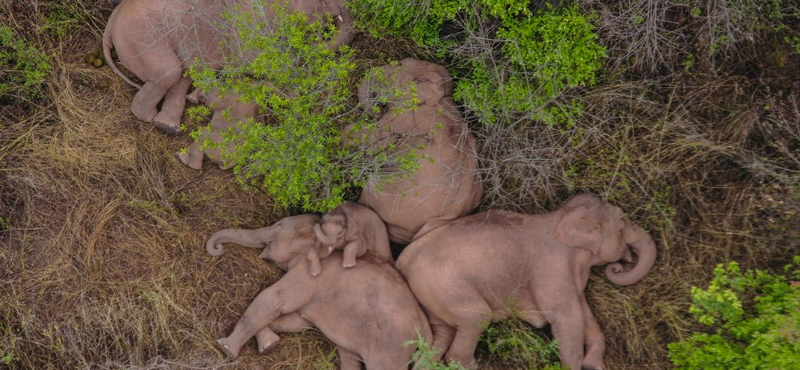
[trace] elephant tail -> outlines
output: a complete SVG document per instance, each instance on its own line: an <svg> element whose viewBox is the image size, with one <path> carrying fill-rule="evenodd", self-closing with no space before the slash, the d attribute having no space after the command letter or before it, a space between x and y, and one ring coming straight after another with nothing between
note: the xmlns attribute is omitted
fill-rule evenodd
<svg viewBox="0 0 800 370"><path fill-rule="evenodd" d="M111 33L107 24L103 35L102 46L104 55L106 62L114 72L116 74L129 84L137 89L141 89L141 85L136 83L131 80L120 71L116 65L111 55L111 51L114 47L113 43L111 39ZM110 18L109 22L112 22L112 18Z"/></svg>

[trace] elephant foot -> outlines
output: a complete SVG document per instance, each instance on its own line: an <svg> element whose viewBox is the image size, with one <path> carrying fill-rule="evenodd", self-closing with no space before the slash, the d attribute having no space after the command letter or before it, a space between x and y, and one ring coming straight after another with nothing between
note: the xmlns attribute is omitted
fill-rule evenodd
<svg viewBox="0 0 800 370"><path fill-rule="evenodd" d="M176 123L167 122L167 120L164 120L156 116L153 121L154 125L158 128L163 132L171 136L175 136L179 133L180 129L180 125Z"/></svg>
<svg viewBox="0 0 800 370"><path fill-rule="evenodd" d="M258 353L263 355L270 352L278 346L280 339L280 337L272 331L265 332L259 332L257 335Z"/></svg>
<svg viewBox="0 0 800 370"><path fill-rule="evenodd" d="M315 263L314 261L308 261L308 271L311 276L315 277L319 275L321 275L320 274L322 270L321 264L318 262Z"/></svg>
<svg viewBox="0 0 800 370"><path fill-rule="evenodd" d="M343 262L343 263L342 267L348 269L348 268L352 268L356 266L356 263L354 262Z"/></svg>
<svg viewBox="0 0 800 370"><path fill-rule="evenodd" d="M196 105L200 103L200 97L201 89L197 88L195 88L192 92L186 95L186 101L190 103L191 104Z"/></svg>
<svg viewBox="0 0 800 370"><path fill-rule="evenodd" d="M186 153L179 151L175 153L175 157L183 164L192 169L199 170L202 168L202 156L200 160L196 160L188 153Z"/></svg>
<svg viewBox="0 0 800 370"><path fill-rule="evenodd" d="M582 364L581 370L606 370L605 366L597 366L588 364L584 364L583 366Z"/></svg>
<svg viewBox="0 0 800 370"><path fill-rule="evenodd" d="M221 338L216 341L221 350L226 353L229 357L234 357L232 358L238 357L239 351L239 347L234 350L228 342L229 342L228 338Z"/></svg>
<svg viewBox="0 0 800 370"><path fill-rule="evenodd" d="M136 118L144 122L153 122L158 113L157 109L153 108L149 109L139 109L133 106L132 105L131 111Z"/></svg>
<svg viewBox="0 0 800 370"><path fill-rule="evenodd" d="M582 366L582 370L605 370L607 369L604 363L603 358L603 351L595 351L589 350L584 358Z"/></svg>

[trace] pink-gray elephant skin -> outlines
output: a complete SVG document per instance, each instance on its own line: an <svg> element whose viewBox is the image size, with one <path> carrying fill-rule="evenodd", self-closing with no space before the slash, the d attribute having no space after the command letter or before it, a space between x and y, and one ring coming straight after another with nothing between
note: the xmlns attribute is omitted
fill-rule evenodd
<svg viewBox="0 0 800 370"><path fill-rule="evenodd" d="M103 37L103 48L106 61L116 74L133 86L139 89L131 105L131 112L140 120L153 123L160 129L169 134L178 134L180 127L180 120L186 101L186 94L191 84L191 80L182 76L184 71L197 60L211 68L220 69L226 54L234 51L224 49L221 43L229 38L228 31L219 29L225 12L238 6L241 12L254 13L252 0L123 0L113 11L106 26ZM288 11L302 11L313 15L327 12L331 14L340 31L333 45L346 45L353 37L353 19L341 0L295 0L288 3ZM143 81L143 85L136 84L120 72L111 57L110 49L115 49L122 64ZM255 15L264 19L274 19L272 11L268 5L262 15ZM158 112L157 105L163 98L162 109ZM197 100L195 95L190 100Z"/></svg>
<svg viewBox="0 0 800 370"><path fill-rule="evenodd" d="M622 286L637 283L652 269L656 256L656 247L652 238L644 229L624 219L622 210L591 195L583 194L571 198L557 210L545 214L530 215L494 210L465 217L438 228L408 245L397 259L396 267L403 274L428 315L434 335L434 347L451 362L459 362L470 370L475 368L474 351L479 338L488 323L509 316L509 312L519 312L526 321L537 328L550 322L554 338L558 341L561 363L573 369L606 369L604 362L605 343L603 334L587 304L584 294L591 266L608 264L604 271L611 282ZM639 259L630 271L623 271L621 260L631 263L633 253Z"/></svg>
<svg viewBox="0 0 800 370"><path fill-rule="evenodd" d="M236 142L232 141L223 146L225 139L222 134L229 130L239 130L239 124L248 124L248 119L254 119L259 111L256 104L252 102L241 102L236 92L229 92L223 96L217 90L207 93L203 92L198 95L198 99L212 109L213 115L208 128L201 131L197 141L192 143L185 151L176 152L176 158L187 167L198 170L202 168L203 161L205 157L218 164L220 168L225 169L232 168L232 164L227 162L224 157L223 150L230 152L234 149ZM221 147L202 148L203 144L215 144Z"/></svg>
<svg viewBox="0 0 800 370"><path fill-rule="evenodd" d="M324 270L318 277L311 277L307 269L306 254L316 241L313 228L320 220L319 216L310 214L284 218L271 226L254 230L228 229L217 232L207 240L206 250L213 255L222 254L222 243L235 243L263 249L260 257L273 262L286 273L280 280L261 292L244 313L229 336L218 340L221 349L231 356L237 356L242 346L255 335L260 353L271 350L278 344L279 338L275 331L298 331L315 326L338 347L342 370L360 370L360 360L365 363L368 370L406 370L415 348L402 345L407 341L416 339L420 334L429 343L432 336L426 317L401 275L388 262L368 251L354 268L342 269L342 255L338 251L321 261Z"/></svg>
<svg viewBox="0 0 800 370"><path fill-rule="evenodd" d="M356 258L364 255L370 249L393 266L394 262L391 251L386 225L375 212L365 206L355 202L346 201L331 211L323 215L319 224L315 225L314 230L318 240L314 248L310 249L308 254L309 270L313 276L317 276L321 272L320 259L326 258L335 250L343 250L343 268L353 268L356 264Z"/></svg>
<svg viewBox="0 0 800 370"><path fill-rule="evenodd" d="M393 102L380 113L375 114L379 119L376 130L370 136L371 142L381 142L385 145L398 143L396 138L401 137L405 144L424 147L418 152L423 156L417 161L421 168L406 178L400 178L389 184L378 183L377 179L368 180L358 201L374 210L386 223L391 241L406 244L435 228L475 210L484 192L477 168L476 145L474 136L469 130L452 97L453 90L452 77L444 67L433 63L412 59L405 59L398 64L374 68L361 82L358 91L359 101L368 112L375 113L376 103L387 90L406 89L410 83L416 87L417 107L403 109L399 114L397 109L407 103L409 97Z"/></svg>

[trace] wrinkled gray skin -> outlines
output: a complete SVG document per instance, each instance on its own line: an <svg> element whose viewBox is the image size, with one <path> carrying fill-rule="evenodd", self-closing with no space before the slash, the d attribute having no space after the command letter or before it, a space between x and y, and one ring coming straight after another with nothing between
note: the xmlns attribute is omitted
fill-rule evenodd
<svg viewBox="0 0 800 370"><path fill-rule="evenodd" d="M202 131L197 141L191 144L185 152L177 152L176 157L179 161L190 168L198 170L202 168L203 160L206 156L212 161L218 164L220 168L225 169L232 167L232 165L224 161L220 148L212 148L202 149L201 145L207 140L217 144L224 143L224 138L222 134L230 129L238 130L238 123L246 124L249 119L254 118L258 111L257 104L250 102L246 103L239 101L237 93L231 92L221 97L218 91L213 91L207 94L201 92L198 97L200 101L208 105L213 113L209 131ZM226 147L229 152L234 148L236 142L229 142Z"/></svg>
<svg viewBox="0 0 800 370"><path fill-rule="evenodd" d="M140 120L153 123L160 129L169 134L177 134L180 128L180 119L187 99L186 94L191 84L191 80L182 76L184 71L197 60L214 69L220 69L224 55L235 55L236 51L223 49L220 43L228 39L227 31L217 26L223 23L221 16L229 9L239 5L242 11L255 15L255 19L274 19L271 9L267 6L263 11L254 11L249 0L124 0L113 11L106 26L103 38L103 48L106 61L116 74L133 86L139 89L131 105L131 112ZM333 47L347 44L353 37L353 19L341 0L316 0L308 1L297 0L289 2L289 11L301 11L315 15L329 12L341 31L333 43ZM122 64L145 83L141 86L133 82L120 72L111 57L110 49L115 49ZM197 93L188 98L193 102L197 102ZM162 109L158 111L157 104L163 99Z"/></svg>
<svg viewBox="0 0 800 370"><path fill-rule="evenodd" d="M323 215L319 224L315 225L314 229L318 240L314 248L310 249L308 255L309 271L313 277L321 273L320 259L326 258L335 250L343 250L343 268L353 268L356 264L356 258L362 256L370 249L392 265L394 262L390 247L388 235L385 224L376 213L367 207L357 203L348 201L342 204L332 211Z"/></svg>
<svg viewBox="0 0 800 370"><path fill-rule="evenodd" d="M342 268L342 255L338 251L321 261L324 270L317 278L311 277L307 269L306 254L316 241L313 228L321 219L316 215L302 215L285 218L271 226L254 230L226 229L213 234L206 243L206 250L213 255L222 254L222 243L235 243L263 249L260 257L272 261L286 273L280 280L261 292L244 313L229 336L218 340L221 349L231 356L237 356L242 346L255 335L260 353L271 350L278 344L279 338L275 331L300 331L305 328L316 327L338 347L342 370L360 370L359 360L364 362L368 370L397 369L407 370L408 363L415 349L411 346L404 347L403 343L417 338L418 333L430 343L431 333L427 319L401 275L385 261L372 252L367 252L356 266L346 270Z"/></svg>
<svg viewBox="0 0 800 370"><path fill-rule="evenodd" d="M391 241L406 244L435 228L455 219L470 213L476 208L483 194L481 179L477 170L476 147L475 139L458 111L452 96L453 90L452 77L444 67L431 63L413 59L405 59L395 66L389 65L373 69L361 82L358 92L360 104L370 113L379 118L377 129L370 134L369 140L381 147L400 142L414 146L421 145L425 148L418 152L422 156L418 161L420 168L407 178L400 178L389 184L378 184L378 179L370 179L364 188L358 201L374 210L386 223ZM391 102L381 111L377 103L382 97L391 96L394 89L406 89L412 82L416 89L416 94L419 104L415 109L405 109L397 115L396 108L401 107L410 98L408 94L399 101ZM386 76L385 82L381 81L381 74Z"/></svg>
<svg viewBox="0 0 800 370"><path fill-rule="evenodd" d="M470 369L475 369L474 349L487 323L507 317L510 311L520 312L526 321L539 328L550 322L554 338L558 341L561 363L573 369L606 369L604 362L605 343L603 334L587 304L584 293L591 267L606 264L605 273L612 283L628 286L639 281L652 269L656 256L656 246L650 235L640 227L623 219L622 210L586 193L569 199L560 209L544 214L526 215L496 210L464 217L434 230L407 246L397 260L396 267L403 274L428 315L434 334L434 347L451 362L458 362ZM639 259L630 271L624 271L620 260L631 262L633 253Z"/></svg>

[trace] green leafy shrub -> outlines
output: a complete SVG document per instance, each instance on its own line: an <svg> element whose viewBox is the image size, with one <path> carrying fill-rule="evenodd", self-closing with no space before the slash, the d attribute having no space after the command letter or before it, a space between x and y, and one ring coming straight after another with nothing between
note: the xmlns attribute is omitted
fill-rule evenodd
<svg viewBox="0 0 800 370"><path fill-rule="evenodd" d="M325 45L337 32L332 22L310 21L303 12L291 12L276 6L275 25L235 11L228 14L228 21L236 31L242 55L251 53L255 58L248 58L238 55L219 72L199 66L190 69L189 74L204 90L218 89L223 93L234 90L244 101L253 101L278 124L272 125L241 123L239 133L229 133L227 139L241 142L227 160L235 164L234 170L244 182L259 181L282 207L299 205L309 211L325 211L340 204L346 190L351 184L345 177L350 175L338 157L343 155L341 141L337 125L344 115L349 97L348 78L354 67L351 50L344 46L338 54Z"/></svg>
<svg viewBox="0 0 800 370"><path fill-rule="evenodd" d="M271 124L257 124L253 121L239 123L239 129L222 134L226 140L220 147L226 149L228 141L238 143L232 153L223 150L225 162L234 163L234 171L243 183L260 183L280 206L299 206L306 211L323 212L333 209L342 202L350 188L364 185L366 179L378 177L382 181L393 177L385 171L397 173L416 169L414 156L396 155L396 148L372 148L356 138L346 140L342 130L347 125L354 131L373 129L375 122L361 111L347 105L352 95L348 83L355 68L352 50L345 45L335 52L326 43L335 38L338 31L331 21L317 20L310 22L307 13L289 12L282 6L272 5L276 16L272 24L247 14L232 12L225 17L227 22L235 31L240 55L234 55L220 72L198 65L190 68L188 75L204 90L218 89L222 94L233 90L242 100L255 102ZM208 109L197 108L194 113L208 115ZM268 6L258 0L253 6ZM196 140L201 132L197 131L192 134ZM208 141L204 146L214 146Z"/></svg>
<svg viewBox="0 0 800 370"><path fill-rule="evenodd" d="M596 72L603 66L606 50L598 42L590 16L583 15L575 5L556 8L547 3L543 10L531 11L527 0L481 0L477 1L455 0L442 0L426 2L405 2L354 0L350 5L360 15L358 25L376 35L392 35L410 38L419 44L433 48L437 54L452 59L457 78L454 97L472 111L486 124L494 124L503 116L525 116L542 121L552 127L558 124L572 125L574 118L583 111L578 102L557 100L565 88L594 85Z"/></svg>
<svg viewBox="0 0 800 370"><path fill-rule="evenodd" d="M692 287L693 303L689 311L699 323L710 328L709 332L697 333L685 340L668 344L670 359L678 369L742 369L800 369L800 285L800 256L796 256L792 264L785 267L792 280L760 270L752 270L742 274L736 262L716 266L712 281L707 289Z"/></svg>
<svg viewBox="0 0 800 370"><path fill-rule="evenodd" d="M13 29L5 25L0 25L0 96L20 94L27 98L38 96L39 92L38 86L42 84L50 72L49 56L39 50L17 34Z"/></svg>

